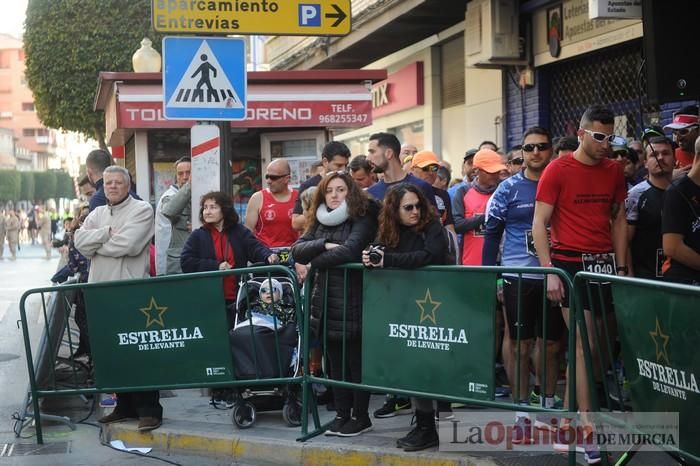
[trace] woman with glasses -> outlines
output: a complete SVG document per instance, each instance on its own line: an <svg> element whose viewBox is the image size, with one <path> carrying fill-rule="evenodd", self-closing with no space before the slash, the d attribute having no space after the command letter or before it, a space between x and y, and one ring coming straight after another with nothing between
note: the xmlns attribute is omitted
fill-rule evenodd
<svg viewBox="0 0 700 466"><path fill-rule="evenodd" d="M361 259L362 251L375 236L377 228L376 218L379 208L357 185L349 174L339 171L326 173L313 195L310 207L306 213L306 231L291 249L293 259L299 264L310 264L315 271L311 293L311 304L310 315L312 330L317 338L326 345L325 350L328 359L331 379L358 383L361 381L362 285L362 271L351 271L334 267ZM372 429L372 425L368 413L370 392L334 387L333 392L337 415L325 434L351 438Z"/></svg>
<svg viewBox="0 0 700 466"><path fill-rule="evenodd" d="M420 189L414 185L407 183L402 183L392 187L387 191L379 218L378 245L363 251L362 262L366 267L395 267L412 269L429 265L446 265L447 245L447 238L436 212ZM416 427L405 436L397 440L397 445L407 451L419 451L438 445L439 441L435 423L435 413L432 400L413 398L412 402L416 408Z"/></svg>
<svg viewBox="0 0 700 466"><path fill-rule="evenodd" d="M231 196L222 192L210 192L201 197L199 218L202 225L189 236L183 248L181 256L181 265L184 273L212 271L246 267L249 262L259 262L276 263L279 259L272 251L265 246L243 225L239 221L239 217L234 208ZM228 275L223 279L224 295L228 309L229 329L233 326L235 319L235 303L237 292L237 281L235 275Z"/></svg>

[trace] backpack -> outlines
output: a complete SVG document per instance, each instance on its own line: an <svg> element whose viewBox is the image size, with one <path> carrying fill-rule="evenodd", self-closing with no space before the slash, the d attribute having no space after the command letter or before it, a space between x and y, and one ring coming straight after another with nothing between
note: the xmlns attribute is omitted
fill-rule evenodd
<svg viewBox="0 0 700 466"><path fill-rule="evenodd" d="M443 226L442 229L442 234L444 237L447 245L442 262L445 265L459 265L459 251L457 234L450 231ZM424 242L426 238L424 233L421 233Z"/></svg>

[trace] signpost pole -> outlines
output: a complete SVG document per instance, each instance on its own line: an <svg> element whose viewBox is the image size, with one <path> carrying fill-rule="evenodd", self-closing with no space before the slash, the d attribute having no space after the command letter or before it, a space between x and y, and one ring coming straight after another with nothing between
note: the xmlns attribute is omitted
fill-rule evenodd
<svg viewBox="0 0 700 466"><path fill-rule="evenodd" d="M231 127L229 121L218 121L217 125L219 129L220 137L220 190L230 195L233 195L232 170L232 159L231 134Z"/></svg>

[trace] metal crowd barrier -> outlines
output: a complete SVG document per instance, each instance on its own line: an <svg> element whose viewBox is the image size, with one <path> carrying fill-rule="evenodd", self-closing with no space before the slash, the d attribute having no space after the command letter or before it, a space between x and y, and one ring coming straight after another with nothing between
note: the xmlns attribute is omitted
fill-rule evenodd
<svg viewBox="0 0 700 466"><path fill-rule="evenodd" d="M228 275L238 276L246 284L253 273L264 278L287 277L291 283L297 323L302 319L299 289L294 274L286 267L276 265L232 270L86 284L61 285L60 290L66 294L81 289L85 298L94 376L90 386L61 386L51 377L52 383L42 383L45 373L53 367L54 352L35 361L26 308L28 298L33 295L55 292L57 287L36 288L26 291L20 299L20 312L29 378L30 391L38 443L43 443L40 401L44 398L105 393L209 387L226 388L300 384L303 379L298 372L286 377L262 378L237 378L231 351L226 307L221 280ZM61 325L52 325L45 308L44 339L49 342L60 341L66 319L53 319ZM250 325L256 373L261 374L257 367L259 349L254 331ZM279 347L276 343L278 368L282 374ZM56 343L48 343L51 348L56 349ZM45 350L40 347L37 352L44 354Z"/></svg>
<svg viewBox="0 0 700 466"><path fill-rule="evenodd" d="M42 332L38 342L33 363L35 377L34 382L37 387L45 389L54 389L59 386L73 388L79 386L81 382L78 376L78 363L61 354L61 349L67 345L69 355L73 353L75 346L73 338L73 332L70 326L70 316L73 306L74 290L61 286L50 289L51 292L40 294L41 305L40 312L43 324ZM50 414L42 414L34 402L33 393L29 384L17 423L14 430L17 437L21 436L22 431L37 418L42 416L47 420L62 422L75 431L75 425L69 418ZM62 378L57 375L59 365L66 365L70 370L69 376ZM28 343L28 335L25 331L25 348ZM24 325L27 319L22 319Z"/></svg>
<svg viewBox="0 0 700 466"><path fill-rule="evenodd" d="M700 464L700 445L696 442L700 435L700 428L695 417L700 409L700 391L698 384L700 369L697 348L700 337L697 315L700 308L700 287L657 281L580 272L574 281L577 298L581 303L584 296L593 304L593 314L604 311L611 294L622 360L618 361L610 346L606 353L599 352L599 366L612 368L610 377L603 377L605 400L601 400L593 393L594 408L605 406L612 410L639 413L678 413L679 438L676 447L664 447L667 453ZM639 445L632 445L616 464L621 465L627 464L639 450ZM611 341L614 336L607 325L603 325L602 336L595 332L595 343L599 346L601 337ZM628 428L644 434L652 434L653 424L646 429ZM611 394L618 402L610 406ZM608 290L598 286L602 282L606 283Z"/></svg>
<svg viewBox="0 0 700 466"><path fill-rule="evenodd" d="M555 414L562 411L532 406L521 406L515 401L497 401L494 397L496 348L495 340L496 284L500 274L554 274L560 278L569 294L573 288L571 280L562 270L556 268L432 266L414 270L390 269L368 269L358 264L349 264L333 269L343 271L344 302L343 317L343 330L347 329L347 292L351 274L362 274L363 291L362 298L362 379L360 384L348 381L344 361L341 380L306 373L303 382L303 406L310 406L314 429L309 433L306 408L302 418L302 441L321 434L328 425L321 425L316 408L312 403L311 386L315 383L336 387L424 398L513 411L545 412ZM304 301L304 360L309 358L309 343L314 336L310 332L310 301L316 272L312 269L306 277ZM325 349L328 341L327 314L327 281L323 293L323 324L320 334L315 335ZM569 386L569 411L576 411L575 357L569 357L569 371L574 379ZM569 355L575 355L575 325L569 327ZM572 299L571 319L577 322L581 320ZM571 444L569 450L569 464L575 464L575 445ZM347 344L345 337L341 342L343 362ZM519 331L514 342L519 349ZM550 311L543 299L544 313ZM330 269L317 272L328 276ZM519 318L522 302L518 303Z"/></svg>

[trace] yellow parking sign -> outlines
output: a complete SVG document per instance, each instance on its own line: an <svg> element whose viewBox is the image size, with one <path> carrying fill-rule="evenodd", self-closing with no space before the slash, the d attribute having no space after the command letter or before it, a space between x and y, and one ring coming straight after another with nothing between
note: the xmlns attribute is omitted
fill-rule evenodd
<svg viewBox="0 0 700 466"><path fill-rule="evenodd" d="M351 0L151 0L153 29L161 33L189 33L229 35L238 34L329 36L340 36L349 34L351 27Z"/></svg>

